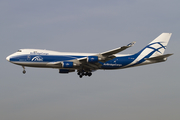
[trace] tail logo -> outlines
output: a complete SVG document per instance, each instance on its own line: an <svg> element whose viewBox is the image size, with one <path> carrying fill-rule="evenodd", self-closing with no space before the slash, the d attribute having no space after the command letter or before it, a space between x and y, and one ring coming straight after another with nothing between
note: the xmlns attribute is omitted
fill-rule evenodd
<svg viewBox="0 0 180 120"><path fill-rule="evenodd" d="M148 48L153 49L153 50L158 52L162 54L164 54L159 50L163 48L164 48L165 51L166 47L167 46L163 46L160 42L157 42L149 44L146 48Z"/></svg>
<svg viewBox="0 0 180 120"><path fill-rule="evenodd" d="M133 66L141 63L145 61L145 58L150 58L152 56L158 56L156 55L161 54L161 56L164 52L166 48L167 47L163 45L163 42L155 42L151 43L148 45L137 54L136 55L135 59L136 58L133 62L132 62L125 67L129 66ZM157 53L159 54L156 54Z"/></svg>

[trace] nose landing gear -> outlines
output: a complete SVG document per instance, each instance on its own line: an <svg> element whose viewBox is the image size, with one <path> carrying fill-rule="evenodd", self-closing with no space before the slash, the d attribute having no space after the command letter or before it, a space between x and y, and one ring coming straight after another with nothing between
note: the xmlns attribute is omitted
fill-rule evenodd
<svg viewBox="0 0 180 120"><path fill-rule="evenodd" d="M23 67L22 65L23 69L23 74L27 73L26 72L24 65Z"/></svg>

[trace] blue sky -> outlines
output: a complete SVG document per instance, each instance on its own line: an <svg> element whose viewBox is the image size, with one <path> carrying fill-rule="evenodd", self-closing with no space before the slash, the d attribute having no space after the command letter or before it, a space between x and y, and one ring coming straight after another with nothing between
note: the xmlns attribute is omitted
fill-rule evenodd
<svg viewBox="0 0 180 120"><path fill-rule="evenodd" d="M154 119L159 120L179 120L180 102L180 85L178 71L180 66L179 61L180 57L179 52L180 11L179 6L180 2L176 0L158 0L154 1L146 0L114 0L110 1L104 0L94 0L88 1L80 0L72 1L74 0L59 1L55 0L51 1L45 0L0 0L0 38L1 42L0 47L1 54L0 83L0 119L5 120L30 120L34 119L43 120L55 119L70 120L89 120L96 119L101 120L118 119L127 120L150 120ZM81 80L74 72L67 75L59 74L57 69L26 68L27 74L23 75L21 66L13 65L4 59L9 55L21 48L37 48L68 52L102 52L125 45L133 41L138 42L132 47L121 53L134 53L140 50L163 32L173 32L172 36L165 53L175 53L166 62L145 66L120 70L106 71L96 71L91 78L85 77Z"/></svg>

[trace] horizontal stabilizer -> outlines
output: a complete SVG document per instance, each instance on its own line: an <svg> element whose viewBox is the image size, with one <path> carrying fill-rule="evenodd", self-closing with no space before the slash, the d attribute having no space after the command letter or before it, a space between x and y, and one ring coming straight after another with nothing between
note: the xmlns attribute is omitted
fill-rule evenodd
<svg viewBox="0 0 180 120"><path fill-rule="evenodd" d="M167 59L167 57L171 56L172 55L174 54L164 54L166 55L162 55L154 57L149 58L145 58L145 60L156 61L163 61Z"/></svg>

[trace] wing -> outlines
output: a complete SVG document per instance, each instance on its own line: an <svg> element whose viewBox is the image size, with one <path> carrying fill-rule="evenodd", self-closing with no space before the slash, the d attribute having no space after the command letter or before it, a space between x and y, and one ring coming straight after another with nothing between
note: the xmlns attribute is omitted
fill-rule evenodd
<svg viewBox="0 0 180 120"><path fill-rule="evenodd" d="M115 58L114 54L116 54L128 48L133 46L136 42L132 42L127 45L122 47L121 47L108 51L94 55L92 56L97 56L98 57L98 61L105 62ZM90 56L88 56L83 58L77 59L82 62L87 61L88 61L88 57Z"/></svg>
<svg viewBox="0 0 180 120"><path fill-rule="evenodd" d="M85 57L77 59L72 60L64 61L51 62L46 65L59 65L61 67L65 68L65 65L67 62L69 66L71 64L71 67L75 68L76 69L92 70L95 70L101 67L103 65L99 63L99 61L104 63L105 62L113 59L117 56L113 55L116 54L128 48L133 46L135 43L136 42L132 42L127 45L122 47L121 47L108 51L101 53L90 56ZM67 67L69 68L71 68L69 67Z"/></svg>
<svg viewBox="0 0 180 120"><path fill-rule="evenodd" d="M128 48L133 46L136 42L132 42L128 44L128 45L121 47L108 51L101 53L101 55L106 56L107 56L111 55L116 54Z"/></svg>

